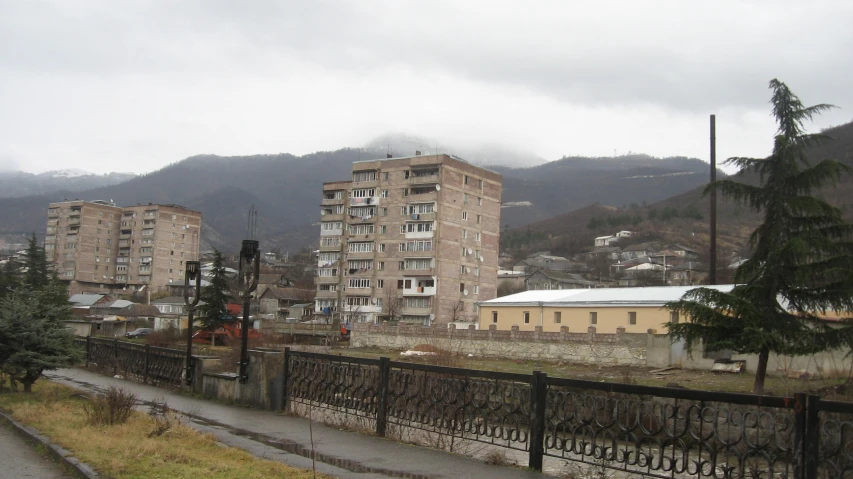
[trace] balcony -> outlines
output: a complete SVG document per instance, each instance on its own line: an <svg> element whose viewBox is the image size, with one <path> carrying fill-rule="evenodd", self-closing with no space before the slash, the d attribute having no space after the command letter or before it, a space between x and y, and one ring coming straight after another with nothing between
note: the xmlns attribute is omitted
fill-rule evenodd
<svg viewBox="0 0 853 479"><path fill-rule="evenodd" d="M340 277L338 276L319 276L315 277L315 283L318 284L336 284L340 282Z"/></svg>
<svg viewBox="0 0 853 479"><path fill-rule="evenodd" d="M339 242L338 244L324 245L321 242L320 248L319 246L320 251L325 252L337 251L341 251L341 245Z"/></svg>
<svg viewBox="0 0 853 479"><path fill-rule="evenodd" d="M380 204L380 198L376 196L371 197L365 197L349 198L349 206L374 206Z"/></svg>
<svg viewBox="0 0 853 479"><path fill-rule="evenodd" d="M129 247L130 245L130 240L124 239L125 240L120 240L118 244L120 248L125 247Z"/></svg>
<svg viewBox="0 0 853 479"><path fill-rule="evenodd" d="M67 224L70 225L79 225L81 221L79 216L75 216L77 217L69 217L67 221Z"/></svg>
<svg viewBox="0 0 853 479"><path fill-rule="evenodd" d="M414 176L410 176L408 180L409 184L434 184L439 182L439 176L437 172L434 174L428 175Z"/></svg>
<svg viewBox="0 0 853 479"><path fill-rule="evenodd" d="M405 288L401 291L404 296L434 296L436 293L436 282L435 277L429 278L416 278L404 277L405 283L406 284L410 285L410 287ZM412 273L406 272L407 276ZM433 286L426 286L431 284Z"/></svg>
<svg viewBox="0 0 853 479"><path fill-rule="evenodd" d="M115 262L118 263L128 263L130 262L130 258L128 257L117 257Z"/></svg>
<svg viewBox="0 0 853 479"><path fill-rule="evenodd" d="M432 313L432 307L419 308L402 306L400 313L402 315L428 315Z"/></svg>
<svg viewBox="0 0 853 479"><path fill-rule="evenodd" d="M434 221L436 215L434 211L430 213L417 213L409 214L405 221Z"/></svg>
<svg viewBox="0 0 853 479"><path fill-rule="evenodd" d="M344 199L343 197L341 198L323 198L321 201L321 206L334 205L340 205L344 204Z"/></svg>
<svg viewBox="0 0 853 479"><path fill-rule="evenodd" d="M323 236L342 236L343 232L342 228L338 229L321 230L320 235Z"/></svg>
<svg viewBox="0 0 853 479"><path fill-rule="evenodd" d="M324 221L343 221L344 217L344 213L324 213L321 209L321 220Z"/></svg>
<svg viewBox="0 0 853 479"><path fill-rule="evenodd" d="M119 240L128 240L132 237L131 233L123 233L119 235Z"/></svg>
<svg viewBox="0 0 853 479"><path fill-rule="evenodd" d="M424 232L405 232L405 239L426 239L434 237L434 231L428 231Z"/></svg>
<svg viewBox="0 0 853 479"><path fill-rule="evenodd" d="M337 298L338 292L339 291L325 291L317 290L316 293L316 298L323 298L332 299Z"/></svg>

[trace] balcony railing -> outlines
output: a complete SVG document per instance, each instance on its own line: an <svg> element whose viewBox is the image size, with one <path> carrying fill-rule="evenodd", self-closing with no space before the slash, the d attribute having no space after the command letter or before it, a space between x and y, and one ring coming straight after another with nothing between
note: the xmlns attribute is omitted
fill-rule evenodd
<svg viewBox="0 0 853 479"><path fill-rule="evenodd" d="M338 276L319 276L315 277L315 283L318 284L336 284L340 282L340 277Z"/></svg>
<svg viewBox="0 0 853 479"><path fill-rule="evenodd" d="M436 174L420 176L410 176L408 180L410 184L423 184L438 183L439 179L439 176L436 172Z"/></svg>
<svg viewBox="0 0 853 479"><path fill-rule="evenodd" d="M321 205L325 206L328 205L339 205L344 204L344 198L334 198L330 199L324 198L321 201Z"/></svg>

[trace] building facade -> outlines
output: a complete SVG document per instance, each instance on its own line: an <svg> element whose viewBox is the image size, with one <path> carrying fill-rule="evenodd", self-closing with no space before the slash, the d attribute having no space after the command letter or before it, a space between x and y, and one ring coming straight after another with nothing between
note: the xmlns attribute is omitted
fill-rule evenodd
<svg viewBox="0 0 853 479"><path fill-rule="evenodd" d="M520 331L535 331L538 325L546 332L559 332L563 326L568 327L570 332L587 332L591 326L599 333L616 333L620 328L629 333L647 333L650 329L665 334L665 324L679 321L678 316L663 306L667 303L678 300L694 286L666 286L661 287L549 290L533 290L502 297L479 303L479 329L487 329L494 324L498 330L509 330L516 325ZM733 289L734 285L705 286L727 293Z"/></svg>
<svg viewBox="0 0 853 479"><path fill-rule="evenodd" d="M176 205L140 205L121 208L110 202L75 200L49 204L45 248L48 261L52 262L59 278L69 283L69 293L108 291L112 290L139 291L145 286L155 291L165 287L171 281L183 281L186 261L198 259L201 213Z"/></svg>
<svg viewBox="0 0 853 479"><path fill-rule="evenodd" d="M351 181L324 183L321 207L321 227L316 280L317 290L315 311L321 314L338 314L346 322L377 322L383 320L397 320L421 324L442 324L461 321L477 321L476 302L496 297L501 194L501 176L452 156L440 154L355 162Z"/></svg>

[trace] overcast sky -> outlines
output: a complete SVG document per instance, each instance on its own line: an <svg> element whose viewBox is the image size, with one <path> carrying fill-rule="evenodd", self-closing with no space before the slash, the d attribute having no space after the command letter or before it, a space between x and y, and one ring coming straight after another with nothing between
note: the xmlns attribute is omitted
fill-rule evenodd
<svg viewBox="0 0 853 479"><path fill-rule="evenodd" d="M238 155L286 152L298 154L364 144L389 131L423 136L439 144L472 147L498 145L553 161L564 155L606 156L634 151L659 156L684 155L708 159L708 114L717 113L718 157L767 155L775 128L769 114L767 82L777 76L807 103L829 102L843 107L818 119L813 129L853 120L853 2L843 1L542 1L301 1L46 1L0 0L0 168L35 172L71 167L94 171L151 171L194 154Z"/></svg>

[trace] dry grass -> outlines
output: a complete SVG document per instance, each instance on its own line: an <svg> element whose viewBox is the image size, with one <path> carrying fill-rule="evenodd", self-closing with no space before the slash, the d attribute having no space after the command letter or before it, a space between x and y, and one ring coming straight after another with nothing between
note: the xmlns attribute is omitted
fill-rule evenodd
<svg viewBox="0 0 853 479"><path fill-rule="evenodd" d="M16 419L34 427L106 476L116 478L155 478L184 479L203 477L210 479L283 477L288 478L312 478L312 472L257 458L242 450L220 446L212 435L201 433L180 422L175 423L162 435L148 437L155 425L153 419L142 412L135 412L125 424L110 426L91 426L87 424L84 407L89 398L82 397L72 389L42 381L35 384L33 394L15 393L0 394L0 406L11 411Z"/></svg>

